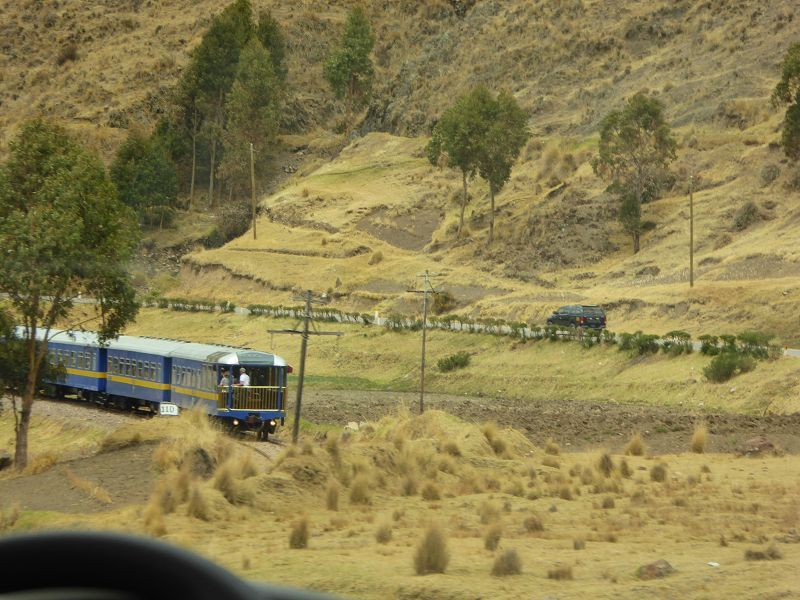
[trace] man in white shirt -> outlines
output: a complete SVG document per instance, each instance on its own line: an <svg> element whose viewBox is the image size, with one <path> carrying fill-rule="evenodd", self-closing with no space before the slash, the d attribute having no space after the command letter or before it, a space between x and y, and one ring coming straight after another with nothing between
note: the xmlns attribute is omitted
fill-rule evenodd
<svg viewBox="0 0 800 600"><path fill-rule="evenodd" d="M242 386L249 386L250 384L250 378L248 374L246 373L246 369L243 367L240 368L239 385Z"/></svg>

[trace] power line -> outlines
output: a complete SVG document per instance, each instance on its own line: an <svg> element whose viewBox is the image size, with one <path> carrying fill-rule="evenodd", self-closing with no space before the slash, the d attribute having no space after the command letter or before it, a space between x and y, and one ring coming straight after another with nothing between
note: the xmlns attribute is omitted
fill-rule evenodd
<svg viewBox="0 0 800 600"><path fill-rule="evenodd" d="M307 290L302 298L294 298L296 299L305 299L305 307L304 312L301 316L303 326L302 331L296 327L292 329L274 330L267 330L272 334L278 333L283 334L297 334L301 335L301 351L295 409L295 416L293 424L292 439L292 443L296 444L298 440L305 367L308 339L309 335L327 335L342 336L343 332L330 332L318 331L313 323L313 317L311 309L312 304L327 304L330 300L327 294L322 294L316 297L311 290ZM309 326L311 325L315 330L310 331Z"/></svg>

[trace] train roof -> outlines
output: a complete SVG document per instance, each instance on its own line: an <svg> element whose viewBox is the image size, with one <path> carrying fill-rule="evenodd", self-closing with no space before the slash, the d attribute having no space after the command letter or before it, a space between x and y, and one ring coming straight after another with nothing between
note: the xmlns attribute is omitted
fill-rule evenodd
<svg viewBox="0 0 800 600"><path fill-rule="evenodd" d="M108 340L103 346L113 350L147 353L174 358L229 365L266 365L285 366L286 362L280 356L247 348L189 342L162 338L120 335L117 339ZM59 330L53 329L51 332L50 341L84 347L96 347L100 346L98 334L94 332ZM24 335L24 328L17 326L17 335ZM44 334L40 329L37 333L37 339L44 339Z"/></svg>

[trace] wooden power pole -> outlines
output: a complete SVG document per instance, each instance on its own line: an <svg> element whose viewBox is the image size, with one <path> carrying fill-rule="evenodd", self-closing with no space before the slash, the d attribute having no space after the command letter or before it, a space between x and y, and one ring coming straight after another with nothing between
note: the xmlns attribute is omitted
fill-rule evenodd
<svg viewBox="0 0 800 600"><path fill-rule="evenodd" d="M250 163L251 185L252 207L253 240L257 239L256 224L256 198L255 181L254 158L254 147L252 143L250 143Z"/></svg>
<svg viewBox="0 0 800 600"><path fill-rule="evenodd" d="M296 444L298 440L302 397L308 339L310 335L327 335L342 336L343 332L329 332L317 331L315 327L312 331L310 327L313 327L312 304L325 304L329 302L329 298L325 294L315 297L311 290L307 290L303 297L305 301L304 311L301 317L303 324L302 330L297 328L280 330L269 330L270 333L276 333L297 334L301 335L301 351L295 407L295 414L293 423L292 438L292 443Z"/></svg>
<svg viewBox="0 0 800 600"><path fill-rule="evenodd" d="M421 415L424 411L424 396L426 353L426 340L427 324L428 302L428 295L436 292L431 283L429 278L438 276L438 273L429 273L427 270L423 273L416 276L422 279L422 290L407 290L412 293L418 293L423 295L422 342L420 376L420 388L419 409Z"/></svg>
<svg viewBox="0 0 800 600"><path fill-rule="evenodd" d="M692 288L694 284L693 265L693 219L694 221L693 212L693 176L690 176L689 181L689 197L690 219L690 228L689 253L690 263L689 268L690 288Z"/></svg>

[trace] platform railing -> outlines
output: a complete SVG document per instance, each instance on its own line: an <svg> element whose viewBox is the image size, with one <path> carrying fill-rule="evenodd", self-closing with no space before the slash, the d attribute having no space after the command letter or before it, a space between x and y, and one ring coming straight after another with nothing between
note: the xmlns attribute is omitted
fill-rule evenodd
<svg viewBox="0 0 800 600"><path fill-rule="evenodd" d="M231 388L232 401L230 408L234 410L279 410L283 409L281 398L285 396L286 386L235 386ZM217 404L219 408L223 409L228 408L228 388L219 389Z"/></svg>

